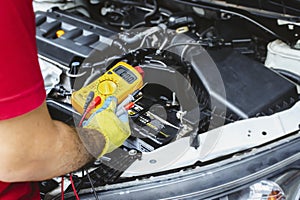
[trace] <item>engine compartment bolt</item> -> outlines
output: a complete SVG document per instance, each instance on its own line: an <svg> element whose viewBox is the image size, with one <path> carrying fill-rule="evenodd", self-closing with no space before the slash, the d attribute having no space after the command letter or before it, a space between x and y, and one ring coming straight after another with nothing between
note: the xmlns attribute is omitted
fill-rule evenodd
<svg viewBox="0 0 300 200"><path fill-rule="evenodd" d="M128 152L130 156L133 156L137 154L137 151L134 149L132 149Z"/></svg>

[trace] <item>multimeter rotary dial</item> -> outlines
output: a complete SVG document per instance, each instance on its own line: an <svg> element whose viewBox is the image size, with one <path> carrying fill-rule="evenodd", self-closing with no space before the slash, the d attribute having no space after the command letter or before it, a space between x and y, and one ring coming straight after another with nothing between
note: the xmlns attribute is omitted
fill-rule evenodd
<svg viewBox="0 0 300 200"><path fill-rule="evenodd" d="M117 85L113 80L104 80L100 82L99 82L98 86L97 90L98 88L99 93L106 96L113 95L117 89L118 86Z"/></svg>

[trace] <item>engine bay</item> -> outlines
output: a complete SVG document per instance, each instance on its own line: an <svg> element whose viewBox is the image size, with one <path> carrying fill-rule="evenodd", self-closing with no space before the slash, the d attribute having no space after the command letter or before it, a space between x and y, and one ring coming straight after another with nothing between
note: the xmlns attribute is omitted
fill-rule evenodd
<svg viewBox="0 0 300 200"><path fill-rule="evenodd" d="M52 7L46 11L36 11L36 37L40 63L45 82L48 108L53 119L62 121L72 126L76 126L80 120L81 113L73 109L71 103L72 94L93 82L119 62L124 62L134 67L142 68L143 86L133 100L134 104L128 110L132 135L120 148L85 167L86 171L75 173L74 180L78 190L89 188L91 184L96 187L125 182L129 180L146 178L154 174L161 174L190 167L197 162L186 163L175 156L169 162L171 167L147 171L138 173L133 169L138 161L145 160L154 166L160 160L152 157L147 160L149 155L163 154L172 158L171 151L200 151L206 138L211 136L212 146L216 144L214 132L223 127L239 127L245 120L248 138L252 137L254 127L249 125L255 120L270 120L274 116L287 112L294 112L299 96L297 89L300 79L296 71L286 71L285 66L267 67L264 61L268 60L268 46L271 42L279 40L286 44L292 51L300 52L297 32L299 27L295 26L289 29L288 25L279 25L273 14L262 16L234 8L221 9L222 4L199 3L178 0L161 2L154 1L100 1L93 1L59 2L70 7ZM206 155L199 158L201 167L205 163L224 159L257 146L262 145L261 141L271 142L264 139L250 145L241 142L238 148L218 153L210 157ZM57 192L59 184L58 178L41 183L41 192L45 199L58 198ZM290 20L289 26L294 23L293 18L281 16L282 20ZM71 185L65 191L67 196L72 197ZM267 136L269 131L260 131L260 136ZM275 140L280 137L269 136Z"/></svg>

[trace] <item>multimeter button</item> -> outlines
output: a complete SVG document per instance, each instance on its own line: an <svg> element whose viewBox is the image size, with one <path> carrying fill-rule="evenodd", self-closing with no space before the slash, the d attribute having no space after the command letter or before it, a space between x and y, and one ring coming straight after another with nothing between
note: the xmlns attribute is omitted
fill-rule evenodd
<svg viewBox="0 0 300 200"><path fill-rule="evenodd" d="M98 89L98 90L101 94L106 95L110 95L114 93L116 91L117 87L116 83L115 83L112 81L107 80L105 81L104 81L100 83L99 82Z"/></svg>
<svg viewBox="0 0 300 200"><path fill-rule="evenodd" d="M108 71L107 74L114 74L110 71Z"/></svg>

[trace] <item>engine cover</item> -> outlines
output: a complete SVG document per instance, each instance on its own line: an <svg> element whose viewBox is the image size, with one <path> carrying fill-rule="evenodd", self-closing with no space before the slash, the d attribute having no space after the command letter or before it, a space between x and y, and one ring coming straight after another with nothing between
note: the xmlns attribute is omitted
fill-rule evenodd
<svg viewBox="0 0 300 200"><path fill-rule="evenodd" d="M101 51L111 44L113 40L109 38L117 33L112 28L108 28L103 24L99 25L95 22L87 18L82 18L58 9L54 9L48 12L36 11L36 33L37 45L39 54L67 66L75 59L84 59L94 50ZM58 37L56 33L63 30L64 34Z"/></svg>

